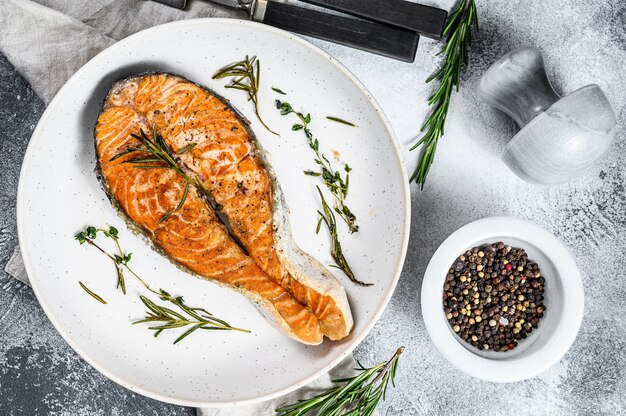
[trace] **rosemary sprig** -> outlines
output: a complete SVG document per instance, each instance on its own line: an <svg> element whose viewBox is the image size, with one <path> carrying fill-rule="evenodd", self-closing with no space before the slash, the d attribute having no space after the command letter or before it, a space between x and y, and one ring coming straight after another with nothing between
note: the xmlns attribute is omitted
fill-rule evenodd
<svg viewBox="0 0 626 416"><path fill-rule="evenodd" d="M176 207L169 211L160 218L158 223L165 221L174 213L181 209L188 195L190 185L194 186L209 202L212 207L217 211L221 211L224 207L217 203L212 194L202 183L201 179L196 176L192 177L185 173L179 164L179 156L193 149L197 145L194 143L190 144L180 149L177 153L173 153L163 138L157 130L156 125L153 128L153 136L151 140L141 128L138 134L131 134L132 137L140 141L141 145L129 148L113 156L109 161L113 161L123 156L138 153L143 155L130 158L124 161L124 163L132 163L134 167L148 169L156 169L161 168L168 169L172 169L180 175L186 182L183 195Z"/></svg>
<svg viewBox="0 0 626 416"><path fill-rule="evenodd" d="M373 283L366 283L361 281L356 278L343 253L337 230L337 225L335 215L333 211L327 203L318 185L316 187L320 197L323 211L317 210L319 217L316 229L316 234L319 234L322 222L325 223L329 231L331 238L331 255L336 264L330 266L342 270L350 279L353 282L363 286L371 286Z"/></svg>
<svg viewBox="0 0 626 416"><path fill-rule="evenodd" d="M365 368L359 364L360 375L349 378L336 380L332 382L343 384L306 400L301 400L296 403L276 409L280 416L303 416L315 411L317 416L368 416L372 415L381 399L385 401L387 389L390 382L395 388L395 379L399 358L405 347L400 347L390 360L369 368Z"/></svg>
<svg viewBox="0 0 626 416"><path fill-rule="evenodd" d="M324 184L332 193L334 200L334 209L349 227L350 233L358 232L359 227L356 223L356 217L351 211L345 203L349 189L349 174L352 169L348 164L344 164L345 179L341 176L341 172L334 170L330 162L319 150L319 141L313 135L309 128L311 120L310 114L303 115L302 113L295 111L289 103L276 100L276 106L280 111L282 115L295 114L301 122L292 126L292 131L298 131L302 130L305 134L310 148L315 152L315 163L319 166L320 172L309 170L304 172L307 176L320 176Z"/></svg>
<svg viewBox="0 0 626 416"><path fill-rule="evenodd" d="M414 181L423 187L433 161L439 138L444 135L444 128L446 120L451 96L453 89L459 90L461 68L463 64L467 64L467 48L471 43L471 29L474 24L478 30L476 5L474 0L461 0L459 6L450 13L443 34L447 38L445 47L437 55L444 54L444 61L441 67L425 81L430 82L436 79L440 82L437 90L429 97L428 104L435 107L430 115L422 126L420 132L426 131L419 141L409 149L413 150L423 145L418 164L409 181Z"/></svg>
<svg viewBox="0 0 626 416"><path fill-rule="evenodd" d="M226 322L215 317L203 308L195 308L185 305L182 297L172 297L166 292L162 290L161 300L166 300L178 307L187 317L169 308L157 304L141 294L140 299L148 310L144 319L134 321L133 324L151 323L150 324L160 323L160 325L151 326L147 328L154 331L155 338L164 330L190 327L174 341L174 345L179 342L194 332L199 329L206 330L234 330L249 333L250 331L244 329L233 327Z"/></svg>
<svg viewBox="0 0 626 416"><path fill-rule="evenodd" d="M251 332L244 329L233 327L225 321L217 318L203 308L191 307L185 304L182 296L173 296L163 289L155 290L130 268L129 263L133 253L124 254L119 243L118 230L112 226L107 229L89 226L75 235L75 239L81 244L87 243L97 249L113 261L116 267L118 281L124 281L123 268L129 272L150 292L158 296L160 300L169 302L188 315L187 317L166 307L157 305L145 296L140 295L140 299L149 310L146 317L132 324L162 322L162 325L148 328L155 331L155 338L164 330L182 328L188 326L192 326L175 340L174 345L198 329L213 330L234 330L242 332ZM95 242L99 231L115 242L120 254L111 255ZM99 301L106 303L102 299L79 282L83 289ZM122 286L124 295L126 286Z"/></svg>
<svg viewBox="0 0 626 416"><path fill-rule="evenodd" d="M240 90L247 92L248 96L248 100L253 102L255 114L263 126L270 132L276 135L279 135L270 129L260 116L259 111L258 95L260 82L260 62L254 55L250 58L246 55L244 60L226 66L219 70L213 75L213 79L220 79L228 77L234 77L231 84L225 87Z"/></svg>
<svg viewBox="0 0 626 416"><path fill-rule="evenodd" d="M103 304L107 304L107 302L100 296L91 290L85 285L80 281L79 280L79 284L83 290L99 302Z"/></svg>
<svg viewBox="0 0 626 416"><path fill-rule="evenodd" d="M327 119L333 121L350 126L355 127L356 127L356 125L350 122L340 118L332 116L326 116Z"/></svg>

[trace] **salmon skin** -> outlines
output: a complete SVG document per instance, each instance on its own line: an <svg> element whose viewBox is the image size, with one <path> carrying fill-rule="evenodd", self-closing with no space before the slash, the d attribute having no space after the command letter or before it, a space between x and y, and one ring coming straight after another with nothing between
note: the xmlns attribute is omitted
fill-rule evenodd
<svg viewBox="0 0 626 416"><path fill-rule="evenodd" d="M298 248L291 235L286 203L275 175L247 122L228 102L211 91L178 75L167 73L147 73L120 80L112 86L96 124L95 137L98 169L104 188L115 207L141 231L158 250L180 267L198 276L236 289L258 304L262 312L286 334L305 344L320 344L325 336L332 340L342 339L350 333L353 322L345 290L328 270L313 258ZM221 209L219 217L202 193L193 186L188 187L188 195L179 210L175 210L185 193L186 183L183 177L170 168L142 169L127 161L142 154L138 151L116 158L121 152L140 146L140 141L132 137L142 129L150 139L155 129L173 154L179 153L177 163L186 174L199 180ZM222 222L227 219L228 227Z"/></svg>

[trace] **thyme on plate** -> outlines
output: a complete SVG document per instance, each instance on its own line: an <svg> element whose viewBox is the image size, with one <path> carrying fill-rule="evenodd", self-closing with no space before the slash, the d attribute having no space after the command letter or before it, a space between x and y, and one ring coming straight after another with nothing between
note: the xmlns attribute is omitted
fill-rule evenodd
<svg viewBox="0 0 626 416"><path fill-rule="evenodd" d="M76 234L75 238L81 245L87 243L98 250L112 260L115 268L117 280L116 288L120 288L123 294L126 295L126 289L125 280L122 267L126 266L131 259L133 253L124 254L119 243L118 234L118 230L112 226L108 229L98 228L92 226L88 226L82 231ZM107 252L94 241L96 239L98 231L115 242L118 253L113 255L112 255Z"/></svg>
<svg viewBox="0 0 626 416"><path fill-rule="evenodd" d="M250 58L247 54L244 60L228 65L219 70L213 75L213 79L220 79L228 77L234 77L231 84L225 87L228 88L241 90L247 92L248 100L253 102L255 114L260 122L268 131L276 135L279 135L270 129L260 116L259 111L258 95L260 82L260 62L254 55Z"/></svg>
<svg viewBox="0 0 626 416"><path fill-rule="evenodd" d="M333 121L338 122L336 123L344 124L349 126L356 127L356 125L355 124L340 118L332 116L326 116L327 119Z"/></svg>
<svg viewBox="0 0 626 416"><path fill-rule="evenodd" d="M315 162L319 167L319 171L308 170L304 172L307 175L320 177L325 185L331 192L334 198L334 210L344 221L348 226L351 233L358 232L359 227L356 223L356 217L347 206L345 202L348 195L349 187L349 175L352 170L348 164L344 164L345 178L342 176L340 171L334 170L329 160L319 150L319 141L313 135L309 128L309 124L311 120L310 114L303 115L302 113L295 111L289 103L278 100L276 100L276 106L280 111L282 115L295 114L300 121L292 126L293 131L303 131L308 141L309 147L315 152Z"/></svg>
<svg viewBox="0 0 626 416"><path fill-rule="evenodd" d="M319 141L313 135L309 128L311 120L310 113L305 115L294 110L290 103L276 100L276 106L280 111L282 115L295 114L300 122L292 125L292 131L303 131L308 141L309 146L315 153L315 163L319 166L319 171L308 170L304 171L304 175L319 177L333 196L334 204L333 209L328 205L319 187L317 187L323 210L317 210L319 217L315 233L319 233L322 222L326 224L331 238L331 256L335 262L333 266L343 271L353 282L366 286L371 285L357 280L343 253L339 239L335 212L339 215L348 226L351 233L358 232L359 227L356 223L356 217L345 203L349 189L349 176L351 169L348 164L344 164L345 178L341 176L341 172L334 170L329 160L319 150Z"/></svg>
<svg viewBox="0 0 626 416"><path fill-rule="evenodd" d="M380 400L385 400L389 383L395 387L395 379L399 358L405 347L400 347L390 360L369 368L365 368L359 364L360 374L349 378L334 380L332 382L342 384L327 391L305 400L276 409L280 416L303 416L315 411L318 416L372 416Z"/></svg>
<svg viewBox="0 0 626 416"><path fill-rule="evenodd" d="M453 10L448 18L443 34L447 38L445 47L437 55L444 54L444 61L440 68L428 78L426 82L438 80L439 85L436 91L429 97L428 104L435 107L421 128L421 132L426 132L411 148L411 151L423 145L417 166L410 179L423 187L434 158L439 138L444 135L444 128L447 116L452 91L459 88L462 65L467 64L467 49L471 42L472 25L478 28L476 7L475 0L462 0L457 8Z"/></svg>
<svg viewBox="0 0 626 416"><path fill-rule="evenodd" d="M158 305L145 296L140 295L140 299L148 309L144 318L133 322L133 324L150 323L161 324L147 328L155 331L155 337L165 330L189 327L186 331L175 340L174 345L197 330L234 330L242 332L250 332L250 331L234 327L222 320L217 318L203 308L191 307L186 305L182 296L173 296L163 289L156 290L151 287L136 273L130 268L129 263L133 253L124 254L119 243L118 230L112 226L107 229L88 226L85 229L76 234L75 238L81 245L86 243L95 248L112 260L116 268L117 282L117 287L121 287L124 294L126 293L123 270L127 270L133 276L150 292L158 296L161 301L165 301L177 307L181 313L175 311L162 305ZM114 241L119 254L110 254L95 242L99 232ZM87 288L83 283L79 282L82 288L93 297L102 303L107 304L102 298Z"/></svg>
<svg viewBox="0 0 626 416"><path fill-rule="evenodd" d="M163 138L154 125L152 139L149 138L141 128L138 134L131 134L132 137L140 141L140 145L135 147L131 147L113 156L109 161L113 161L126 155L139 153L140 156L132 157L123 162L133 164L136 168L153 169L157 169L162 168L171 169L178 173L186 182L182 197L176 207L169 211L160 218L158 224L168 219L172 214L181 209L187 197L190 185L195 187L209 202L212 207L217 211L221 211L224 207L217 203L212 194L202 183L201 179L196 176L191 177L183 171L178 162L178 157L193 149L197 143L192 143L182 148L178 152L173 153Z"/></svg>
<svg viewBox="0 0 626 416"><path fill-rule="evenodd" d="M370 286L373 284L362 282L356 278L343 253L337 230L337 226L335 214L326 201L318 185L316 187L320 197L323 211L318 211L319 218L316 229L316 234L319 233L322 222L325 223L331 236L331 255L336 264L330 266L342 270L350 279L353 282L363 286Z"/></svg>

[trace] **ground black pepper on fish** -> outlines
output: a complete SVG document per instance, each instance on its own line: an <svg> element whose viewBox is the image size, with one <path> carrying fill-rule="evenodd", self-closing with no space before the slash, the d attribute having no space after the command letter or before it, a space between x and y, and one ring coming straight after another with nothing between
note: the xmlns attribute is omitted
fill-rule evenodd
<svg viewBox="0 0 626 416"><path fill-rule="evenodd" d="M450 268L444 284L443 305L447 320L455 333L465 341L481 350L507 351L513 349L535 329L544 315L546 308L544 304L544 287L545 281L537 264L529 259L524 249L508 246L501 242L497 242L472 248L456 259Z"/></svg>

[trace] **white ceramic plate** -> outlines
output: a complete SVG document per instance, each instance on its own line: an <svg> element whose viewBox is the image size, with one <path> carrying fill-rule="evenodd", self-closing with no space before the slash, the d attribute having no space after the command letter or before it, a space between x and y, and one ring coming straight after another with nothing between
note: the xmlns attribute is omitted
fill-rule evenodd
<svg viewBox="0 0 626 416"><path fill-rule="evenodd" d="M538 375L559 361L574 342L582 321L584 309L584 294L580 273L573 258L566 247L548 231L529 221L504 217L490 217L473 222L459 229L445 240L434 254L425 272L421 297L422 311L426 328L434 344L449 362L467 374L485 380L495 382L512 382L524 380ZM513 350L505 352L482 351L463 341L451 328L445 316L442 304L443 288L447 273L455 259L467 250L480 245L500 241L512 246L525 249L529 259L537 263L545 280L544 302L546 311L537 328Z"/></svg>
<svg viewBox="0 0 626 416"><path fill-rule="evenodd" d="M406 174L394 134L379 106L356 78L330 56L294 35L252 22L227 19L204 19L178 22L149 29L121 41L95 57L73 76L50 104L34 132L24 160L19 187L17 211L20 244L33 289L50 320L75 351L107 377L136 392L171 403L194 406L226 406L259 401L282 395L303 385L333 367L356 347L379 318L394 290L405 256L408 240L410 202ZM341 227L344 250L359 278L375 284L367 289L353 284L338 271L333 271L347 289L356 323L351 336L341 342L327 342L314 347L297 344L269 324L246 298L235 292L185 274L132 235L112 209L94 174L93 127L105 95L114 80L148 70L172 71L211 88L226 97L249 118L276 171L291 210L293 233L298 244L325 264L331 263L327 233L315 234L317 201L315 190L316 179L302 175L303 170L314 166L312 155L301 132L290 131L294 120L280 115L273 105L275 97L289 100L295 108L312 113L312 127L324 153L332 157L334 149L353 167L349 204L358 216L360 232L352 237ZM252 335L229 331L197 333L174 346L175 334L165 332L156 340L147 328L130 324L144 315L144 308L137 297L142 288L127 276L128 296L116 291L113 266L99 253L74 241L73 234L86 225L114 225L120 230L122 247L133 253L133 267L153 285L184 296L189 305L202 305L232 324L253 330ZM260 126L244 93L224 89L225 81L213 81L210 76L223 65L242 59L246 54L258 56L262 65L261 113L268 124L283 134L276 138ZM98 304L78 286L79 279L108 301L107 305ZM324 119L328 114L358 123L357 129ZM284 89L288 96L277 96L269 87Z"/></svg>

